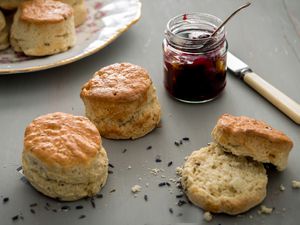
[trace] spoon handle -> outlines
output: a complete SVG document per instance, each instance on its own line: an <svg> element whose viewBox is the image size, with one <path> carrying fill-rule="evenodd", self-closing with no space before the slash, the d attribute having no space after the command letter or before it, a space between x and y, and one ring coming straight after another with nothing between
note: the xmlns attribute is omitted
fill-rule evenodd
<svg viewBox="0 0 300 225"><path fill-rule="evenodd" d="M237 13L241 10L251 5L251 3L249 2L244 5L240 7L236 10L228 17L227 18L227 19L223 21L223 22L211 35L212 38L226 23Z"/></svg>

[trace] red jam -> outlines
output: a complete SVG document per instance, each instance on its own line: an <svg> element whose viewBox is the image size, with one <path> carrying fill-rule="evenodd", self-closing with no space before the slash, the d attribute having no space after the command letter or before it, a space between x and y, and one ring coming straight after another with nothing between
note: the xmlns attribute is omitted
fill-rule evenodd
<svg viewBox="0 0 300 225"><path fill-rule="evenodd" d="M187 55L180 56L181 60L177 61L172 61L165 53L164 62L165 65L164 70L164 79L165 87L169 93L176 98L187 101L205 101L217 97L222 91L225 87L226 83L226 56L199 56L195 57Z"/></svg>
<svg viewBox="0 0 300 225"><path fill-rule="evenodd" d="M197 45L194 49L193 40L199 41L200 39L206 40L209 38L211 31L190 29L177 33L173 44L171 38L166 38L163 43L164 59L164 84L166 89L170 95L181 101L195 103L207 102L217 97L222 92L226 85L226 59L227 43L225 37L220 41L214 40L209 43L203 42L205 46L202 48ZM185 13L182 20L188 19ZM182 46L177 45L182 43ZM187 40L187 43L183 42Z"/></svg>

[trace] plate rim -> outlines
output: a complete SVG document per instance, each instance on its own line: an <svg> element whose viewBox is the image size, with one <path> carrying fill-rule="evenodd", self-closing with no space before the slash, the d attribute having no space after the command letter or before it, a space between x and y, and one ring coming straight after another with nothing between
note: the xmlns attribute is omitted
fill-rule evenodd
<svg viewBox="0 0 300 225"><path fill-rule="evenodd" d="M0 75L11 74L26 73L44 70L52 68L61 66L72 63L96 53L97 52L104 48L111 43L116 39L122 34L128 30L131 26L138 22L141 17L141 12L142 4L140 0L137 0L138 8L138 10L135 17L128 23L123 27L122 28L117 30L115 34L110 37L105 43L97 47L83 52L79 54L69 58L52 63L44 64L46 65L33 66L25 68L13 69L0 69Z"/></svg>

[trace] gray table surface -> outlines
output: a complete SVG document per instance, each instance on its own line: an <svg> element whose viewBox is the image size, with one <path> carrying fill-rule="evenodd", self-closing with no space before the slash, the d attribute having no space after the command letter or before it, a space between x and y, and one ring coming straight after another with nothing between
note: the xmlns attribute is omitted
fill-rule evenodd
<svg viewBox="0 0 300 225"><path fill-rule="evenodd" d="M129 224L205 224L201 209L188 204L178 207L176 196L179 192L173 183L168 187L157 187L159 183L175 177L175 168L183 163L185 156L211 141L210 132L219 116L224 113L230 113L236 115L245 115L266 121L274 127L287 133L294 140L294 148L290 155L288 168L283 172L269 171L268 194L263 204L276 208L271 215L258 215L258 206L241 216L215 215L211 224L283 224L290 225L300 223L300 190L291 189L291 180L296 179L300 180L300 127L290 120L249 87L228 73L228 84L223 95L211 103L194 105L184 104L169 98L163 86L162 59L161 43L163 38L163 32L168 19L180 13L193 12L206 12L225 18L231 10L240 5L243 1L231 0L224 1L212 0L143 0L142 16L139 22L106 48L91 56L66 66L33 73L0 76L0 196L0 224L67 224ZM84 107L79 97L80 88L99 68L117 62L127 61L145 67L150 73L157 90L163 113L162 120L162 127L144 137L134 141L122 141L104 140L104 146L107 150L110 162L115 166L102 193L104 198L95 200L96 208L92 207L89 201L84 200L65 204L47 198L35 191L32 187L21 181L16 169L21 163L24 128L37 116L51 112L60 111L84 116ZM230 50L250 65L258 74L298 102L300 102L299 88L300 80L300 2L296 0L262 0L254 2L251 8L241 14L227 25L227 33ZM142 190L135 198L129 189L136 184L142 185ZM179 147L175 146L173 142L186 136L191 139ZM64 204L73 207L70 211L53 212L52 209L59 209ZM149 168L157 168L164 169L156 176L150 174ZM30 203L39 203L33 215L29 210ZM11 217L22 214L25 220L13 221ZM156 163L154 159L157 155L161 155L162 163ZM84 205L84 210L74 210L75 205ZM287 188L283 193L278 190L281 183ZM3 205L2 199L7 196L11 199ZM173 161L173 166L167 167L168 161ZM169 208L173 208L174 214L169 213ZM148 195L148 201L144 201L144 195ZM87 218L77 219L84 214ZM152 150L145 150L151 144ZM121 153L125 147L127 152ZM50 203L49 210L45 206Z"/></svg>

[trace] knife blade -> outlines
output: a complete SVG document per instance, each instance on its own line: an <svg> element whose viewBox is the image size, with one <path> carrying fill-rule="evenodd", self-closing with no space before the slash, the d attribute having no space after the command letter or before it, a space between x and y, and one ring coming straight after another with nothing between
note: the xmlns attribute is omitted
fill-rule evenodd
<svg viewBox="0 0 300 225"><path fill-rule="evenodd" d="M228 68L231 72L242 80L265 98L282 112L296 123L300 125L300 105L282 92L273 86L251 70L251 68L245 63L229 52L227 54L227 64Z"/></svg>

